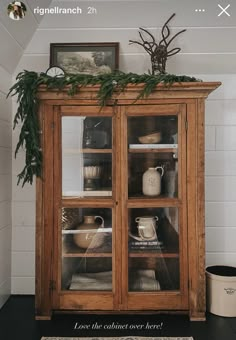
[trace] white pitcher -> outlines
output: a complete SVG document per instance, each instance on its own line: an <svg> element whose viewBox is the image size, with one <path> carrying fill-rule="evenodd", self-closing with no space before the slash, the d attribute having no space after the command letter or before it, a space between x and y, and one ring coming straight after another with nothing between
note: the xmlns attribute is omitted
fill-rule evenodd
<svg viewBox="0 0 236 340"><path fill-rule="evenodd" d="M144 216L140 217L137 217L134 221L138 223L137 229L138 227L138 235L140 236L136 236L130 233L130 236L134 239L140 241L146 241L157 240L156 227L156 221L158 221L158 217L156 216Z"/></svg>
<svg viewBox="0 0 236 340"><path fill-rule="evenodd" d="M161 192L161 179L164 174L164 170L163 166L158 166L154 168L152 167L148 168L148 170L143 174L142 183L142 190L144 195L151 196L155 196L160 194ZM156 170L161 169L161 174Z"/></svg>

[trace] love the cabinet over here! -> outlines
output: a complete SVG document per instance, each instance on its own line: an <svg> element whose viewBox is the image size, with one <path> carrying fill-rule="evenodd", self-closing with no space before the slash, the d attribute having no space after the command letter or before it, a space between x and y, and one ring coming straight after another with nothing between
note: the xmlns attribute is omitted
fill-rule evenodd
<svg viewBox="0 0 236 340"><path fill-rule="evenodd" d="M97 100L98 86L88 86L80 89L74 97L68 96L66 88L58 92L41 87L38 93L40 104L39 116L42 132L43 168L42 178L37 180L36 255L36 318L49 319L54 311L103 312L155 312L188 313L191 320L204 320L205 314L204 164L204 113L205 99L220 83L197 82L193 83L177 83L169 87L158 85L148 98L136 100L143 85L129 85L124 92L115 94L105 107L101 108Z"/></svg>

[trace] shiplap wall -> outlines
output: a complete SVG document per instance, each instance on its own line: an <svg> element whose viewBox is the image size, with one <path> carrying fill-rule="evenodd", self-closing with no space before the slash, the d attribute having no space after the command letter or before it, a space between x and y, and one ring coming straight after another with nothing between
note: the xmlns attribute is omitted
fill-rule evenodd
<svg viewBox="0 0 236 340"><path fill-rule="evenodd" d="M12 77L14 70L20 59L24 50L42 19L42 17L33 14L32 7L34 2L23 0L27 7L27 14L23 20L15 21L9 18L7 12L7 7L11 1L8 0L0 0L0 39L1 43L0 56L0 307L4 304L11 291L11 250L13 249L13 263L15 264L14 257L14 249L20 250L17 246L15 249L15 237L13 240L13 248L12 247L12 215L11 211L12 189L12 116L11 99L7 100L6 96L12 84ZM50 0L40 0L41 5L46 6L52 1ZM14 235L19 234L21 230L15 230Z"/></svg>
<svg viewBox="0 0 236 340"><path fill-rule="evenodd" d="M11 84L11 75L0 65L0 307L4 304L11 292L11 185L12 181L11 162L12 149L11 116L12 115L11 100L6 100L6 95Z"/></svg>
<svg viewBox="0 0 236 340"><path fill-rule="evenodd" d="M170 58L167 67L169 73L193 75L207 81L222 81L223 85L209 97L206 107L206 220L207 264L222 263L236 265L236 198L235 189L236 183L236 94L236 46L232 42L236 33L236 26L232 14L229 20L226 16L218 17L219 9L215 1L208 2L198 1L197 8L206 8L208 16L197 15L192 1L167 1L91 1L91 5L97 9L97 15L87 15L85 10L82 16L64 15L49 15L45 16L26 49L15 71L15 75L24 69L39 71L45 71L49 65L49 44L53 42L97 42L116 41L120 42L120 70L127 72L145 73L150 67L149 58L140 46L128 44L129 39L138 39L138 26L146 27L156 35L160 36L160 29L164 22L175 11L177 15L170 25L173 34L182 28L187 28L187 32L178 37L172 47L179 46L183 49L179 55ZM22 188L16 186L16 175L23 166L24 156L22 151L13 163L13 228L12 293L34 293L34 249L35 213L35 186ZM78 4L86 10L86 1L75 1L53 1L51 6L72 7ZM17 130L13 136L13 142L14 148L17 140ZM232 3L231 8L236 15L235 7Z"/></svg>

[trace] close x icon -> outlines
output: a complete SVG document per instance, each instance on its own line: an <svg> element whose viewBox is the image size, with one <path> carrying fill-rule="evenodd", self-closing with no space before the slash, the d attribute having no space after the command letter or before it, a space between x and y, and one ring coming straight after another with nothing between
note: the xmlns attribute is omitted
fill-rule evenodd
<svg viewBox="0 0 236 340"><path fill-rule="evenodd" d="M229 9L230 5L229 3L225 8L223 7L219 4L218 3L218 7L222 10L221 11L218 15L218 17L224 14L230 17L230 15L227 10Z"/></svg>

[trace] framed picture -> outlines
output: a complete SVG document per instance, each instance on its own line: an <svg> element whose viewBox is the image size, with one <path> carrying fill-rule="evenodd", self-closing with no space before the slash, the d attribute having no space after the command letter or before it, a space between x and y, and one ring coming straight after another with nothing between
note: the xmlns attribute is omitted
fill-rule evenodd
<svg viewBox="0 0 236 340"><path fill-rule="evenodd" d="M108 42L104 43L50 43L50 67L54 66L58 66L62 68L65 72L70 73L77 74L79 73L96 75L111 72L119 68L119 42Z"/></svg>

